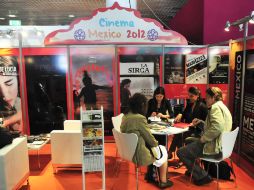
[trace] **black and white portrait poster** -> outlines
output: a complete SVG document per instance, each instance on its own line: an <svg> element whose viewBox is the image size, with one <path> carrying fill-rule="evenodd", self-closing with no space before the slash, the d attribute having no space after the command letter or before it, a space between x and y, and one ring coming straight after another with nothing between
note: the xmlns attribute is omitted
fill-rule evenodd
<svg viewBox="0 0 254 190"><path fill-rule="evenodd" d="M154 62L135 62L130 63L120 63L120 88L125 88L120 91L121 97L125 91L123 90L127 88L123 86L126 84L124 84L127 80L129 81L129 85L128 87L130 94L129 93L130 96L136 93L140 93L144 94L149 100L153 95L153 92L155 88L155 81L154 77L155 69Z"/></svg>

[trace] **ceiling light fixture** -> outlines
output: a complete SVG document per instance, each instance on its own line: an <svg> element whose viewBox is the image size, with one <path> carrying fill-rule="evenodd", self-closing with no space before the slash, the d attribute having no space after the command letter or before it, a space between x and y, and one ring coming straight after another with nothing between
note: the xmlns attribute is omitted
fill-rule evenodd
<svg viewBox="0 0 254 190"><path fill-rule="evenodd" d="M249 21L249 23L254 24L254 11L251 12L251 17Z"/></svg>
<svg viewBox="0 0 254 190"><path fill-rule="evenodd" d="M254 12L253 10L249 16L246 16L240 19L235 21L236 22L231 22L227 21L226 24L225 28L224 29L225 31L229 31L229 29L231 26L235 26L239 27L239 30L242 31L243 31L244 26L246 23L246 26L248 22L252 23L253 22L254 24Z"/></svg>
<svg viewBox="0 0 254 190"><path fill-rule="evenodd" d="M74 18L76 16L72 14L71 14L67 16L70 18Z"/></svg>
<svg viewBox="0 0 254 190"><path fill-rule="evenodd" d="M13 18L17 17L17 16L13 14L9 14L8 17Z"/></svg>
<svg viewBox="0 0 254 190"><path fill-rule="evenodd" d="M239 24L239 31L243 31L243 27L244 25L243 24Z"/></svg>
<svg viewBox="0 0 254 190"><path fill-rule="evenodd" d="M1 17L0 16L0 20L5 20L5 18Z"/></svg>
<svg viewBox="0 0 254 190"><path fill-rule="evenodd" d="M228 22L227 20L226 25L224 30L228 32L229 30L230 32L230 25L231 27L229 20Z"/></svg>

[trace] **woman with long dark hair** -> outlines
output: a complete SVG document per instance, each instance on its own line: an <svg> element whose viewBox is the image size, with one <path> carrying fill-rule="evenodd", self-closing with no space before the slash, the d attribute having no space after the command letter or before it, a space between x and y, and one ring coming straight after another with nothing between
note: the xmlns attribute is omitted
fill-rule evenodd
<svg viewBox="0 0 254 190"><path fill-rule="evenodd" d="M21 111L21 101L19 95L19 91L18 70L18 63L16 57L12 56L0 56L0 117L4 119L2 127L4 127L8 128L12 131L19 131L23 132L22 112Z"/></svg>
<svg viewBox="0 0 254 190"><path fill-rule="evenodd" d="M168 119L173 117L173 113L170 101L165 98L165 92L164 88L159 86L159 87L156 88L154 92L153 98L148 101L148 106L147 117L157 117L164 121L167 121ZM159 142L159 144L165 145L166 141L166 137L163 135L154 135L155 137Z"/></svg>
<svg viewBox="0 0 254 190"><path fill-rule="evenodd" d="M188 91L188 93L189 99L185 108L182 114L178 114L175 119L175 122L179 122L192 123L192 121L196 118L204 121L206 118L208 111L206 104L202 101L201 96L200 90L196 87L190 87ZM182 145L183 144L182 139L183 139L182 134L176 134L178 135L174 135L173 140L169 149L168 156L169 154L169 158L172 158L172 154L176 149L176 147L180 148ZM190 136L193 130L191 127L189 134L188 132L184 134L184 138ZM198 130L198 129L199 128L195 129Z"/></svg>
<svg viewBox="0 0 254 190"><path fill-rule="evenodd" d="M154 92L153 98L148 101L148 106L147 117L154 116L161 118L162 120L166 120L172 117L173 117L173 113L170 101L165 98L165 91L163 87L157 87Z"/></svg>

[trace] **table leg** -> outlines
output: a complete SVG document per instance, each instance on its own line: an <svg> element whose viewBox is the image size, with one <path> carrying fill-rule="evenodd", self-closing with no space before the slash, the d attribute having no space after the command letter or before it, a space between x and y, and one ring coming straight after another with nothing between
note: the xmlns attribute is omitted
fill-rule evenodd
<svg viewBox="0 0 254 190"><path fill-rule="evenodd" d="M166 142L166 149L168 152L168 135L166 133L165 137L166 136L165 140Z"/></svg>
<svg viewBox="0 0 254 190"><path fill-rule="evenodd" d="M38 168L40 169L41 168L40 164L39 153L39 149L37 149L37 156Z"/></svg>

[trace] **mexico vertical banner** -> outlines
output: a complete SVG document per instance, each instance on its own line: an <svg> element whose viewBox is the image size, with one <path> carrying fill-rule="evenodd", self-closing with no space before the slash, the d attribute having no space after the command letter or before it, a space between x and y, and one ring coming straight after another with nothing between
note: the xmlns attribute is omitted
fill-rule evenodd
<svg viewBox="0 0 254 190"><path fill-rule="evenodd" d="M233 122L233 129L239 126L240 124L240 109L241 103L242 75L243 54L243 42L239 41L234 41L230 43L230 61L229 59L230 65L230 81L231 81L229 85L230 92L229 99L229 107L232 114Z"/></svg>
<svg viewBox="0 0 254 190"><path fill-rule="evenodd" d="M233 106L234 104L233 115L233 128L235 128L239 126L241 121L240 120L241 99L242 86L242 82L243 78L242 79L243 65L243 51L240 51L235 53L235 65L234 82L234 101Z"/></svg>
<svg viewBox="0 0 254 190"><path fill-rule="evenodd" d="M254 162L254 137L253 133L254 129L254 92L253 88L254 78L254 39L248 39L246 45L246 56L245 75L243 78L243 62L244 58L243 45L243 41L235 41L231 42L230 47L230 81L232 81L230 85L230 89L233 89L230 94L230 105L234 105L231 108L233 119L233 129L241 125L240 132L240 144L239 151L240 155L245 161L240 160L240 164L249 171L254 170L253 166ZM241 94L244 89L243 104L241 106ZM240 111L243 107L242 120L240 120ZM244 80L244 86L242 86L242 80Z"/></svg>
<svg viewBox="0 0 254 190"><path fill-rule="evenodd" d="M254 49L250 50L247 50L246 55L246 67L245 78L244 93L243 114L241 142L241 155L245 158L253 165L254 163L254 90L253 86L254 82Z"/></svg>

